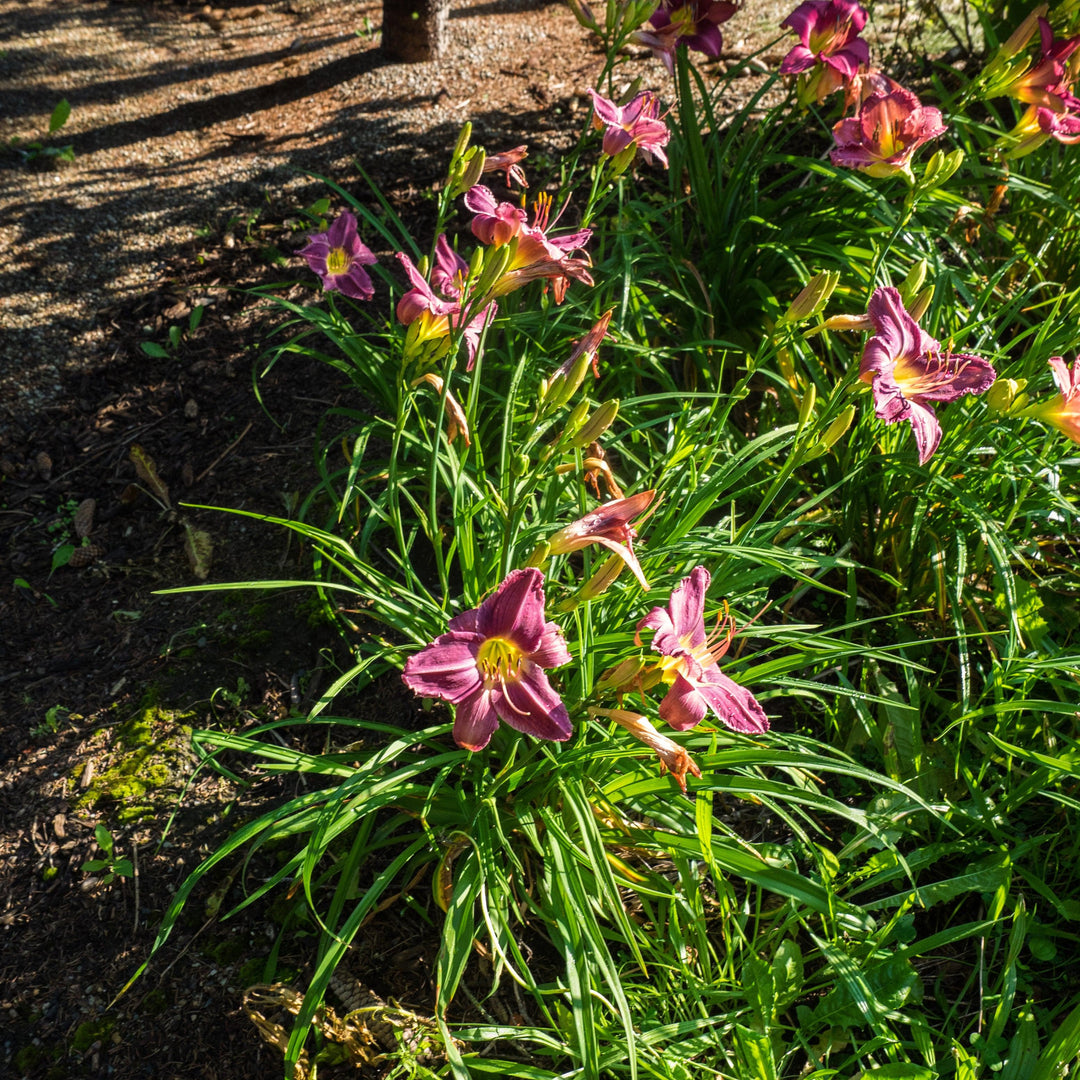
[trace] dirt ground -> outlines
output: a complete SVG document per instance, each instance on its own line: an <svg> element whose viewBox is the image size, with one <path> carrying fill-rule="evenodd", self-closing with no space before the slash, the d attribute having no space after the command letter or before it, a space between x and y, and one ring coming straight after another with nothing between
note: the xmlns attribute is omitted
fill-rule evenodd
<svg viewBox="0 0 1080 1080"><path fill-rule="evenodd" d="M143 980L111 1007L112 999L146 956L163 909L184 877L236 822L292 792L284 781L261 779L246 789L206 772L190 784L189 727L243 728L305 708L348 660L345 643L311 623L306 591L157 595L155 590L198 583L184 545L185 521L213 540L209 582L306 576L304 552L283 530L208 509L179 510L180 502L283 515L312 487L319 420L346 392L327 368L292 357L252 383L279 317L243 290L282 281L280 293L302 301L317 295L292 252L305 241L299 210L329 192L318 173L373 204L356 164L370 172L396 210L422 236L432 209L428 194L466 117L491 151L528 142L533 162L553 161L589 119L585 93L602 60L564 6L532 0L453 4L451 59L409 67L388 63L378 48L380 3L298 0L254 4L71 0L0 0L0 590L0 1075L15 1077L190 1077L237 1080L280 1075L280 1058L239 1010L244 987L260 980L281 922L259 907L226 924L207 918L203 893ZM413 927L380 925L358 973L422 1012L430 1000L429 956ZM744 34L773 35L775 10L731 24L733 49L749 49ZM280 959L277 978L303 977L313 958L291 937ZM390 684L349 705L358 709L413 709ZM140 453L155 465L170 506L153 501L133 461ZM82 866L105 857L94 836L99 824L109 830L118 877ZM48 137L49 116L61 97L72 105L68 124ZM643 58L637 66L647 85L666 86L660 64ZM71 144L73 160L33 151L35 139L56 150Z"/></svg>

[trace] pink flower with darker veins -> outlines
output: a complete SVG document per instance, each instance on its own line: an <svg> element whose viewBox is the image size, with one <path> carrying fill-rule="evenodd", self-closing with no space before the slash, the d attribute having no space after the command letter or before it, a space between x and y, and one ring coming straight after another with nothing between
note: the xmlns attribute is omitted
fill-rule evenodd
<svg viewBox="0 0 1080 1080"><path fill-rule="evenodd" d="M699 566L671 592L668 608L654 608L638 623L636 640L640 645L640 631L645 628L655 629L651 648L667 657L661 663L663 681L672 684L659 708L660 717L677 730L687 730L699 723L710 709L732 730L747 733L761 733L769 729L768 718L751 692L721 673L717 665L728 649L734 630L734 621L728 617L722 620L718 634L711 639L706 636L703 614L705 597L711 578L705 567Z"/></svg>
<svg viewBox="0 0 1080 1080"><path fill-rule="evenodd" d="M901 173L911 179L910 162L916 150L927 141L947 131L938 108L922 105L917 96L903 88L887 94L872 94L863 104L855 117L842 120L833 127L836 146L829 154L834 164L862 170L875 177L884 177Z"/></svg>
<svg viewBox="0 0 1080 1080"><path fill-rule="evenodd" d="M571 661L560 627L544 618L543 574L537 569L512 570L496 591L477 607L450 620L447 632L407 660L401 677L415 694L439 699L457 706L453 734L458 745L473 751L485 748L501 721L516 730L537 738L564 741L573 734L566 707L543 671Z"/></svg>
<svg viewBox="0 0 1080 1080"><path fill-rule="evenodd" d="M682 46L715 58L721 54L723 38L718 26L732 17L738 9L737 4L720 0L662 0L656 10L650 17L651 30L637 30L630 39L651 49L654 55L663 61L669 72L674 73L674 53L676 48Z"/></svg>
<svg viewBox="0 0 1080 1080"><path fill-rule="evenodd" d="M326 232L310 235L308 244L297 252L321 279L324 290L337 291L353 299L371 300L374 294L373 284L364 266L376 263L376 257L359 238L356 216L347 211L340 214Z"/></svg>
<svg viewBox="0 0 1080 1080"><path fill-rule="evenodd" d="M795 31L801 42L790 50L781 63L780 72L785 75L804 75L799 84L799 100L802 105L814 99L819 103L869 64L869 46L858 35L867 21L867 12L854 0L805 0L780 24Z"/></svg>
<svg viewBox="0 0 1080 1080"><path fill-rule="evenodd" d="M870 300L867 315L875 331L864 347L860 365L860 379L872 386L875 415L887 424L908 422L913 429L921 465L933 455L941 439L942 431L931 402L952 402L968 394L979 394L989 389L997 375L988 361L976 355L943 353L940 343L924 332L904 307L898 290L889 286L876 289Z"/></svg>
<svg viewBox="0 0 1080 1080"><path fill-rule="evenodd" d="M655 95L647 91L639 92L626 106L620 107L591 88L589 92L593 99L595 127L604 127L602 148L606 155L615 158L632 147L636 147L649 164L655 155L666 167L668 163L664 149L670 138L670 133L659 113L659 104Z"/></svg>
<svg viewBox="0 0 1080 1080"><path fill-rule="evenodd" d="M522 287L530 281L542 279L551 283L555 301L561 303L571 280L577 280L587 285L594 284L588 269L591 264L587 258L572 258L573 252L583 248L591 236L591 229L584 229L573 233L555 236L548 236L551 196L541 193L535 201L532 225L526 224L524 211L518 210L513 220L517 231L507 242L511 247L511 255L504 271L491 287L490 295L498 297ZM465 196L465 204L476 216L473 223L473 233L483 240L481 233L491 229L492 241L497 246L496 223L512 221L507 209L514 210L508 203L498 203L489 188L477 184Z"/></svg>
<svg viewBox="0 0 1080 1080"><path fill-rule="evenodd" d="M1071 371L1062 356L1052 356L1049 361L1059 393L1050 399L1028 407L1020 415L1037 419L1056 428L1075 442L1080 443L1080 360L1074 360Z"/></svg>
<svg viewBox="0 0 1080 1080"><path fill-rule="evenodd" d="M396 253L412 286L398 301L396 313L399 322L410 327L416 324L415 336L418 341L448 340L453 332L460 327L468 352L467 370L472 370L482 331L495 316L498 307L492 301L477 312L465 311L466 301L463 291L469 265L451 249L445 235L441 235L436 246L436 258L429 285L404 252Z"/></svg>

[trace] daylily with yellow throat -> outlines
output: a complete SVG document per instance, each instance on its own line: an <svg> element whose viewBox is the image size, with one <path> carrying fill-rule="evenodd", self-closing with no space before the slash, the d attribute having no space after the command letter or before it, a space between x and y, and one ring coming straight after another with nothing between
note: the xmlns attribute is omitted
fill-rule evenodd
<svg viewBox="0 0 1080 1080"><path fill-rule="evenodd" d="M942 432L931 402L952 402L968 394L979 394L990 388L997 376L989 361L975 355L951 353L921 329L913 317L904 307L899 291L891 286L876 289L870 300L866 317L876 333L865 344L861 360L859 378L872 387L876 416L887 424L907 421L913 429L921 465L925 463L937 449Z"/></svg>
<svg viewBox="0 0 1080 1080"><path fill-rule="evenodd" d="M768 718L752 693L719 671L718 664L727 651L734 632L734 621L729 615L722 618L717 632L711 638L706 635L703 616L705 596L711 581L709 571L699 565L671 592L668 608L654 608L638 624L635 639L640 646L640 630L648 628L655 630L651 648L666 658L660 661L661 680L671 686L659 707L660 717L677 730L687 730L699 723L710 709L732 730L745 733L761 733L769 729Z"/></svg>

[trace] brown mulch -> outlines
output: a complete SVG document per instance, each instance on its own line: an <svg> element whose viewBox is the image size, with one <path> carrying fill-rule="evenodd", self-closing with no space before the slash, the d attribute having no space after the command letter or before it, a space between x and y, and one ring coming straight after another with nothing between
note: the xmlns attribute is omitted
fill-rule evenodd
<svg viewBox="0 0 1080 1080"><path fill-rule="evenodd" d="M306 235L301 209L329 191L308 173L327 176L374 207L356 164L363 163L404 221L423 236L431 213L430 191L465 118L490 150L528 142L535 161L553 160L589 118L583 93L602 61L565 8L538 0L454 3L454 55L442 65L390 65L378 50L379 2L290 0L257 4L68 0L0 0L0 251L0 485L0 1015L0 1075L18 1077L191 1077L235 1080L280 1075L280 1054L263 1043L239 1009L241 993L280 932L280 914L256 906L229 924L207 919L201 893L146 977L110 1004L147 953L169 898L190 871L236 824L295 791L287 781L263 779L246 789L206 771L190 785L185 727L223 726L235 731L303 710L349 660L346 643L316 621L306 591L158 594L164 588L195 584L181 518L213 538L209 582L306 577L305 552L285 531L212 509L178 510L180 502L284 516L313 485L320 419L349 393L333 371L295 356L252 383L279 316L245 290L274 283L301 300L316 296L292 254ZM387 918L371 961L380 989L422 1010L431 1000L429 943L411 926ZM154 749L141 767L148 778L166 760L170 777L141 793L88 805L87 792L135 753L138 732ZM8 143L40 139L61 96L72 104L71 120L46 145L73 145L74 161L20 155ZM104 824L135 872L107 883L81 866L94 856L97 824ZM170 510L136 489L135 446L152 460L169 492ZM279 963L287 976L310 972L310 938L289 937ZM414 707L389 683L346 706L379 711ZM174 326L182 335L166 356L147 356L142 343L167 344ZM661 66L643 61L638 68L660 86ZM53 565L65 544L76 545L74 560ZM189 331L190 312L205 304L200 326Z"/></svg>

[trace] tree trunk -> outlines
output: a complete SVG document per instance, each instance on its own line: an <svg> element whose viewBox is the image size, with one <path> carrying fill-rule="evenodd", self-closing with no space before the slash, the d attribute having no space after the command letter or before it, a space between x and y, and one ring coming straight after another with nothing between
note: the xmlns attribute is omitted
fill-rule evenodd
<svg viewBox="0 0 1080 1080"><path fill-rule="evenodd" d="M383 0L382 48L390 56L398 60L411 63L439 59L447 49L449 0Z"/></svg>

